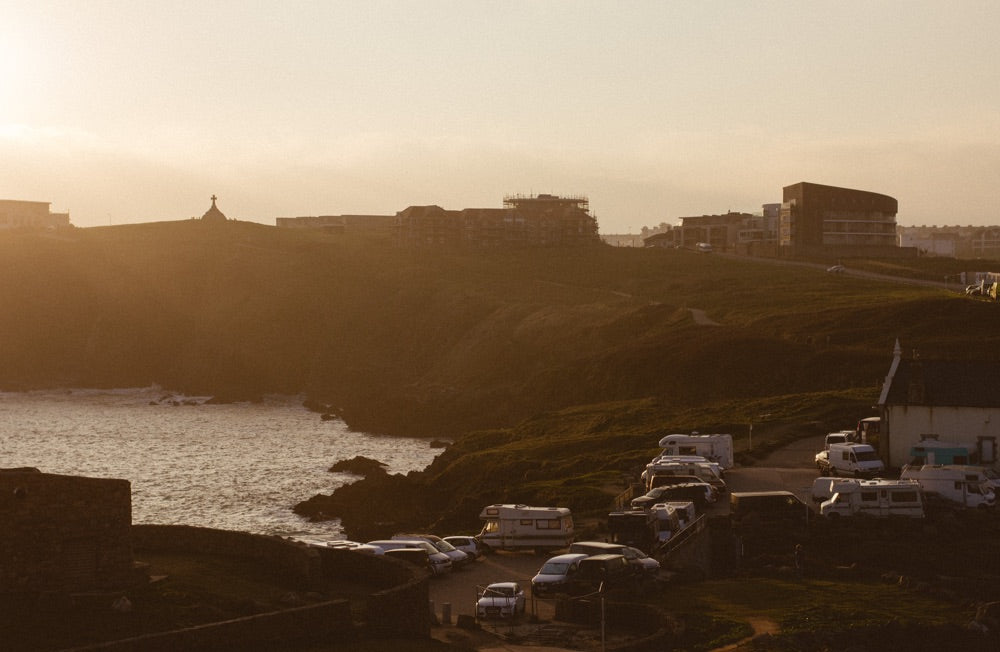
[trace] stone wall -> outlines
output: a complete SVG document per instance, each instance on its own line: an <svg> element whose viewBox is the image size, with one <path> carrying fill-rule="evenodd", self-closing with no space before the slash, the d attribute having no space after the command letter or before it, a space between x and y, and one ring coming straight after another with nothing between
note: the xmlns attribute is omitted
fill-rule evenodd
<svg viewBox="0 0 1000 652"><path fill-rule="evenodd" d="M157 551L217 555L255 561L290 580L301 590L312 589L321 578L320 558L310 547L277 537L183 525L134 525L132 529L133 545L136 551Z"/></svg>
<svg viewBox="0 0 1000 652"><path fill-rule="evenodd" d="M114 590L127 586L133 578L133 563L130 531L131 523L131 495L129 481L48 474L27 470L0 470L0 593L45 592L76 592Z"/></svg>
<svg viewBox="0 0 1000 652"><path fill-rule="evenodd" d="M366 630L369 635L377 637L413 637L422 638L430 636L431 619L430 612L429 574L407 562L385 556L378 556L334 549L317 549L321 556L323 573L330 579L349 580L371 585L374 591L367 597L365 613Z"/></svg>
<svg viewBox="0 0 1000 652"><path fill-rule="evenodd" d="M429 574L404 561L344 550L312 547L277 537L188 526L156 525L137 525L132 527L134 544L140 560L142 551L163 551L221 555L253 560L291 579L303 590L321 587L326 582L349 582L369 586L371 591L366 598L362 631L365 636L427 638L430 634L429 589ZM340 636L355 635L354 631L344 630Z"/></svg>

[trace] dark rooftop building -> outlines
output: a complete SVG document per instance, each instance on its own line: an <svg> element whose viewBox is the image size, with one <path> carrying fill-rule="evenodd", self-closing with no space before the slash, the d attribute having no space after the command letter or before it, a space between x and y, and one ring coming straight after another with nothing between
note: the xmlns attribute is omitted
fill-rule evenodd
<svg viewBox="0 0 1000 652"><path fill-rule="evenodd" d="M779 246L803 253L814 251L832 252L838 249L857 255L858 248L872 250L898 248L895 220L899 205L895 198L877 193L803 182L784 187L779 224Z"/></svg>

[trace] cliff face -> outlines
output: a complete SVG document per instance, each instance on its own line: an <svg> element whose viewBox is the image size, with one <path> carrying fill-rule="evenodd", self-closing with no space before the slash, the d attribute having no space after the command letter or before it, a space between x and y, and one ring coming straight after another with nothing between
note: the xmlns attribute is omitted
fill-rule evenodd
<svg viewBox="0 0 1000 652"><path fill-rule="evenodd" d="M60 386L139 386L157 383L170 389L242 399L266 392L305 393L336 408L353 428L416 435L454 435L481 428L509 426L540 412L576 405L658 396L696 405L713 400L874 385L882 376L895 337L924 346L948 345L947 329L978 323L977 332L999 333L995 306L955 300L927 290L893 288L737 260L673 251L596 247L475 253L433 249L396 249L388 241L368 236L316 234L238 222L213 225L192 221L74 230L67 234L3 233L0 242L0 387L7 389ZM704 325L692 319L690 308L701 309L719 326Z"/></svg>

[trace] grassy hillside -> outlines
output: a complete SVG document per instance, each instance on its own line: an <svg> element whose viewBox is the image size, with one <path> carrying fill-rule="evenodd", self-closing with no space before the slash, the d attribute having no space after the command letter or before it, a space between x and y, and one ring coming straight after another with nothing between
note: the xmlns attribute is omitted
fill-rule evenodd
<svg viewBox="0 0 1000 652"><path fill-rule="evenodd" d="M346 421L358 429L435 436L513 425L540 412L585 404L658 397L693 406L721 400L874 386L883 378L894 340L929 353L992 344L998 321L996 306L939 291L824 274L818 271L670 250L594 248L483 253L397 249L376 237L315 235L248 223L209 225L188 221L74 230L66 234L0 234L0 338L0 387L9 389L59 385L116 386L158 384L188 392L243 399L265 392L303 392L341 408ZM719 326L698 325L689 309L701 310Z"/></svg>

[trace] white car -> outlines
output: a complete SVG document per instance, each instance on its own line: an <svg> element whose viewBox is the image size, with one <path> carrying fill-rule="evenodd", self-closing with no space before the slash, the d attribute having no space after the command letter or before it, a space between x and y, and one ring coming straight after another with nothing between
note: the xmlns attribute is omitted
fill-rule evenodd
<svg viewBox="0 0 1000 652"><path fill-rule="evenodd" d="M427 551L431 565L431 569L435 575L439 575L452 571L452 560L446 555L438 551L433 545L426 541L420 540L393 540L378 540L370 541L366 544L379 549L383 553L387 550L403 548L419 548Z"/></svg>
<svg viewBox="0 0 1000 652"><path fill-rule="evenodd" d="M381 550L367 544L348 540L332 540L325 543L326 547L370 554L381 554Z"/></svg>
<svg viewBox="0 0 1000 652"><path fill-rule="evenodd" d="M476 560L483 555L483 550L477 539L472 536L462 536L456 535L443 537L443 540L447 542L459 550L467 554L472 561Z"/></svg>
<svg viewBox="0 0 1000 652"><path fill-rule="evenodd" d="M480 594L477 604L477 618L506 617L514 617L525 612L525 595L523 590L517 582L499 582L488 585Z"/></svg>
<svg viewBox="0 0 1000 652"><path fill-rule="evenodd" d="M435 535L423 534L397 534L392 537L393 540L419 540L428 542L438 551L448 556L451 560L454 568L460 568L470 561L470 557L465 553L441 538Z"/></svg>

